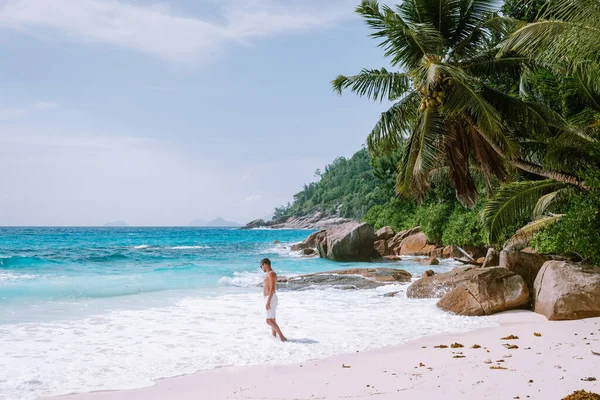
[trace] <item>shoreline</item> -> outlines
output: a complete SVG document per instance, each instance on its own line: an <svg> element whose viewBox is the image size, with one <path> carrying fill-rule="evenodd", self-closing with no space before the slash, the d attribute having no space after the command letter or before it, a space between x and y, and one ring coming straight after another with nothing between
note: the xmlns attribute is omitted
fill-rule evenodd
<svg viewBox="0 0 600 400"><path fill-rule="evenodd" d="M196 399L323 399L360 398L396 399L409 394L421 399L439 399L441 395L452 398L527 399L561 399L576 390L600 391L600 384L591 378L600 379L600 357L591 352L600 353L600 317L573 321L548 321L543 316L524 310L498 313L499 326L466 332L427 336L402 344L294 364L246 366L242 367L231 366L197 372L193 374L156 380L156 385L139 389L95 392L52 397L63 400ZM517 340L500 340L509 335L519 336ZM452 343L462 343L464 348L450 348ZM434 348L442 343L449 348ZM477 350L470 347L475 344L481 345ZM507 349L507 345L519 346L514 349ZM542 335L534 337L534 331ZM274 352L278 348L274 342Z"/></svg>

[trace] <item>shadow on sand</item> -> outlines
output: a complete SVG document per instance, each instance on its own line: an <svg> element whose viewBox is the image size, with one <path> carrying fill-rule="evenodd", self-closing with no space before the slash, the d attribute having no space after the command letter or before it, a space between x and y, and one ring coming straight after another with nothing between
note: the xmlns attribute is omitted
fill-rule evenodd
<svg viewBox="0 0 600 400"><path fill-rule="evenodd" d="M311 339L304 338L300 339L288 338L287 342L290 343L309 344L318 344L319 342L315 340Z"/></svg>

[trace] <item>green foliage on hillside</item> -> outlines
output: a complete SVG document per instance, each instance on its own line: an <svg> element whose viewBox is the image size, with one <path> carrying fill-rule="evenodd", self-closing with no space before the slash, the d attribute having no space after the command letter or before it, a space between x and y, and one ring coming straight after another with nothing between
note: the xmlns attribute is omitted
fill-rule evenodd
<svg viewBox="0 0 600 400"><path fill-rule="evenodd" d="M367 151L363 149L356 153L349 159L342 157L337 158L330 164L326 166L324 172L317 170L316 174L319 180L305 185L302 191L294 195L294 202L275 209L274 220L283 220L289 217L305 215L316 210L329 212L333 215L348 218L362 219L370 207L388 202L393 195L393 187L386 180L391 175L383 171L386 167L385 161L377 162L372 166L371 160ZM384 180L377 177L381 176Z"/></svg>

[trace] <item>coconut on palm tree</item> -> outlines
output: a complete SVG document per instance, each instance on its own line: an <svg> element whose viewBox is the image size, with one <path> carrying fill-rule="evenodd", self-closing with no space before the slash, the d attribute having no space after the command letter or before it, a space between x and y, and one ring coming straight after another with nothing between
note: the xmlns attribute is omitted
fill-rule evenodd
<svg viewBox="0 0 600 400"><path fill-rule="evenodd" d="M383 113L367 139L369 150L377 154L393 151L403 142L403 155L398 167L397 189L399 193L421 195L428 189L431 176L437 172L446 171L460 201L467 206L474 206L478 197L471 168L481 171L489 184L494 178L505 182L509 177L509 166L557 181L582 186L581 180L568 172L546 168L525 152L521 143L534 134L548 134L559 122L551 112L518 97L518 84L523 71L536 68L532 59L514 52L507 52L497 58L499 37L515 22L496 14L497 3L489 0L456 1L440 0L407 0L394 8L369 0L364 0L357 8L357 13L364 17L394 69L364 70L354 76L338 76L333 82L333 88L341 94L345 89L377 101L391 101L393 105Z"/></svg>

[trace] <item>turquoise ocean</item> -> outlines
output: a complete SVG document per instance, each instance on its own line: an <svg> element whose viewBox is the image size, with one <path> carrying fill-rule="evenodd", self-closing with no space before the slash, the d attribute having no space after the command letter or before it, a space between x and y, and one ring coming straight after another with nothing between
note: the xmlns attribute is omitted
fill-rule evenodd
<svg viewBox="0 0 600 400"><path fill-rule="evenodd" d="M0 399L29 399L70 393L151 386L159 379L218 367L292 363L398 344L427 335L466 331L498 324L494 317L460 317L439 311L433 299L407 299L405 293L407 285L392 285L370 290L343 290L322 287L280 292L277 320L290 342L282 343L273 340L265 323L259 262L264 257L270 257L277 274L285 276L368 265L353 263L337 263L317 258L304 258L290 251L289 246L304 239L312 230L252 230L197 228L12 228L0 228ZM426 269L411 257L396 263L386 263L379 266L402 268L417 276ZM444 261L434 269L442 271L454 267L451 261ZM394 297L383 296L389 292L400 292Z"/></svg>

